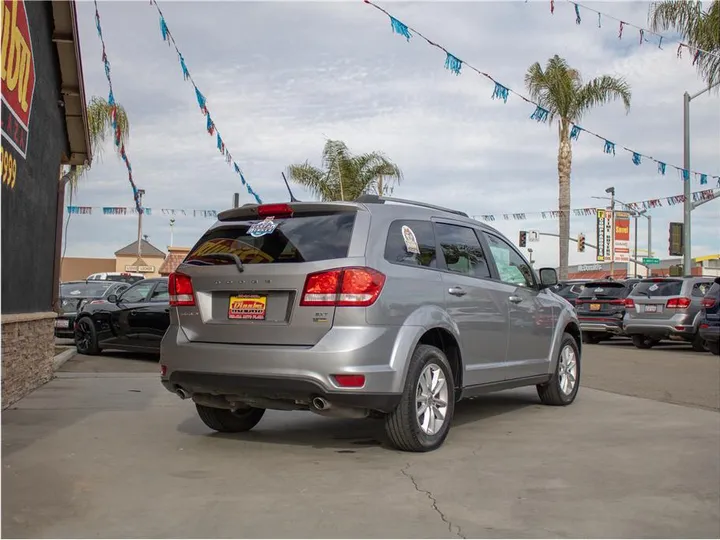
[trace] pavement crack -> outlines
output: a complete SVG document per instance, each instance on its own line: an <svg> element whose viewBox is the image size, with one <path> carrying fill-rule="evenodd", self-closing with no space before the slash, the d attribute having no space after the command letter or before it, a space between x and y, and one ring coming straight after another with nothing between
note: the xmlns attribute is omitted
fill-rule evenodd
<svg viewBox="0 0 720 540"><path fill-rule="evenodd" d="M440 517L443 522L447 524L449 532L459 538L464 539L468 538L462 533L461 527L452 523L439 508L437 500L430 491L420 488L415 478L408 470L412 466L408 463L405 467L401 469L401 473L411 481L416 491L425 495L431 502L432 507L434 510ZM455 527L458 530L454 530Z"/></svg>

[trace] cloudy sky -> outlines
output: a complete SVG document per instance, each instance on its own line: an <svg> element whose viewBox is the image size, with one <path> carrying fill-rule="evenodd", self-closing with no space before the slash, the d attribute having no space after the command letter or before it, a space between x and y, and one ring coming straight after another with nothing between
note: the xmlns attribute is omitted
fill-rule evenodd
<svg viewBox="0 0 720 540"><path fill-rule="evenodd" d="M465 68L458 77L444 69L445 55L416 36L408 42L392 32L388 17L359 0L332 2L160 2L168 25L228 147L254 189L267 202L289 199L280 174L288 164L310 160L318 165L325 138L343 139L354 152L381 150L402 167L406 178L394 195L461 209L472 215L526 212L527 221L497 221L493 224L515 241L521 228L557 233L556 220L540 218L539 211L557 209L557 130L529 119L534 108L511 95L507 103L491 99L493 84ZM560 54L587 79L602 74L624 76L632 86L633 98L629 115L616 102L587 114L582 125L618 144L617 156L604 155L602 142L584 133L573 147L572 208L596 206L606 187L615 186L618 199L627 202L677 195L684 189L675 169L661 176L652 162L635 167L622 145L676 165L682 165L682 93L703 88L687 53L679 61L673 44L639 43L638 31L627 26L620 41L617 22L603 18L599 29L597 15L581 8L582 24L576 25L572 4L557 0L553 16L544 1L379 3L393 15L509 87L522 92L524 72L533 63ZM145 2L100 2L100 12L117 100L127 108L132 128L128 151L138 185L146 190L145 205L153 211L143 222L150 242L164 250L170 240L169 218L160 209L224 209L231 205L233 192L241 192L241 204L251 200L207 133L191 84L184 81L175 51L162 41L156 9ZM104 216L98 208L92 215L71 216L68 233L67 256L107 257L136 238L137 217ZM72 204L87 206L133 206L126 170L108 145L82 184ZM691 104L692 169L720 176L720 98L716 93L701 96ZM86 95L108 96L96 30L93 3L78 4ZM720 253L720 200L704 204L693 213L693 255ZM668 222L682 220L682 206L653 209L653 247L660 257L667 257ZM585 4L629 22L646 25L647 2L608 2ZM190 247L213 220L177 214L173 245ZM547 237L534 247L538 264L557 264L557 240ZM594 244L595 226L593 217L572 217L571 234L583 233ZM594 254L571 252L571 264L594 261ZM640 247L646 247L646 220L640 220ZM310 198L296 186L298 199ZM704 189L693 177L693 191Z"/></svg>

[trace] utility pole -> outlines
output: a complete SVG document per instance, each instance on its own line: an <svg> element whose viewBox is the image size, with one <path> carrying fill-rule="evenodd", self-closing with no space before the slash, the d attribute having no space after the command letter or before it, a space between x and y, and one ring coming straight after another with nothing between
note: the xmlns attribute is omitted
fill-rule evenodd
<svg viewBox="0 0 720 540"><path fill-rule="evenodd" d="M239 206L239 193L234 193L233 196L233 200L232 207L234 208L238 208Z"/></svg>
<svg viewBox="0 0 720 540"><path fill-rule="evenodd" d="M138 227L137 250L137 254L139 260L142 256L142 217L144 212L144 208L142 204L142 199L146 191L142 189L138 189L138 195L139 205L141 210L138 214Z"/></svg>
<svg viewBox="0 0 720 540"><path fill-rule="evenodd" d="M685 274L689 276L692 272L691 239L691 213L694 208L691 196L690 175L690 120L689 116L690 102L694 99L707 92L720 83L719 81L712 85L691 96L686 90L683 96L683 168L687 171L688 177L683 179L684 185L683 223L684 221L683 236L684 247L683 254L683 269Z"/></svg>
<svg viewBox="0 0 720 540"><path fill-rule="evenodd" d="M174 230L175 218L171 218L169 223L170 225L170 242L169 247L173 247L173 234Z"/></svg>
<svg viewBox="0 0 720 540"><path fill-rule="evenodd" d="M529 262L531 267L533 267L534 263L533 256L533 250L532 248L528 248L529 256Z"/></svg>

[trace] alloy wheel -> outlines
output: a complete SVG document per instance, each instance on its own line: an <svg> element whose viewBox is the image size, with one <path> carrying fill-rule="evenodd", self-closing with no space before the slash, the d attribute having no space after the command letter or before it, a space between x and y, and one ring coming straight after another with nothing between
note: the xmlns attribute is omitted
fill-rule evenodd
<svg viewBox="0 0 720 540"><path fill-rule="evenodd" d="M561 392L566 395L570 395L573 391L575 387L577 379L577 358L576 353L572 346L566 344L561 353L558 371Z"/></svg>
<svg viewBox="0 0 720 540"><path fill-rule="evenodd" d="M445 422L448 406L448 398L449 394L446 377L441 367L434 363L430 363L423 368L419 378L416 390L416 413L418 424L423 432L428 435L435 435L441 430Z"/></svg>

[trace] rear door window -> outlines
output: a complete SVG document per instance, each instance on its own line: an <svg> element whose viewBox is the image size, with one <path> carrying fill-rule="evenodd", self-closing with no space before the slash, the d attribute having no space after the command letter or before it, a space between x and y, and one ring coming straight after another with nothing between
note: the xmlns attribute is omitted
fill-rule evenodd
<svg viewBox="0 0 720 540"><path fill-rule="evenodd" d="M632 292L634 297L635 296L660 297L680 295L682 288L682 280L665 280L663 281L643 281L637 284Z"/></svg>
<svg viewBox="0 0 720 540"><path fill-rule="evenodd" d="M699 282L694 284L692 289L692 293L691 293L693 297L704 297L710 289L712 284L711 282Z"/></svg>
<svg viewBox="0 0 720 540"><path fill-rule="evenodd" d="M720 295L720 283L713 283L709 290L708 291L705 296L710 298L714 298Z"/></svg>
<svg viewBox="0 0 720 540"><path fill-rule="evenodd" d="M197 265L231 265L236 263L230 258L213 257L212 254L227 254L236 255L243 264L300 263L345 258L348 254L355 218L355 212L344 212L329 214L318 214L268 220L253 220L236 222L231 225L221 226L205 233L187 256L183 263Z"/></svg>
<svg viewBox="0 0 720 540"><path fill-rule="evenodd" d="M436 238L431 221L413 220L396 220L390 225L386 242L384 257L389 263L432 268L437 268Z"/></svg>
<svg viewBox="0 0 720 540"><path fill-rule="evenodd" d="M437 223L435 227L437 238L443 253L447 270L479 278L490 278L490 272L486 256L475 231L471 228L441 223Z"/></svg>

